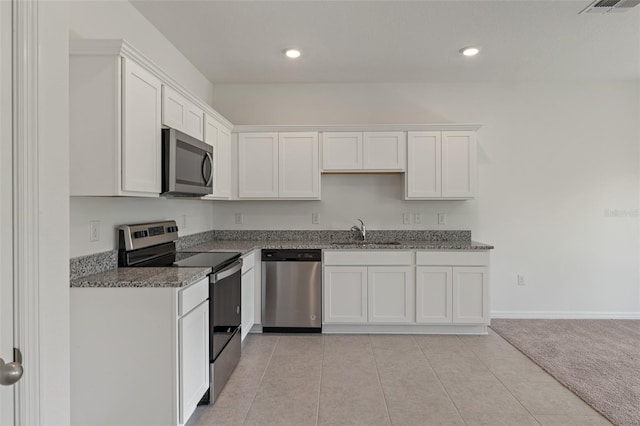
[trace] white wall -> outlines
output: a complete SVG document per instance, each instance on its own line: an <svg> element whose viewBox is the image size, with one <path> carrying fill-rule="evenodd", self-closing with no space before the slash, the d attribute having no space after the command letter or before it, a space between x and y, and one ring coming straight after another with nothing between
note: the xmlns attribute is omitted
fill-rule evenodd
<svg viewBox="0 0 640 426"><path fill-rule="evenodd" d="M471 229L474 239L496 245L492 255L491 300L493 315L611 315L640 314L640 294L638 268L638 199L640 174L638 167L640 131L638 125L639 108L638 83L572 82L533 83L421 84L328 84L216 85L213 107L235 124L446 123L482 123L479 133L478 166L479 190L477 200L464 202L402 201L402 177L335 175L322 177L322 202L216 202L214 209L215 228L311 228L311 212L321 212L321 228L346 229L360 216L373 229L436 228L436 212L449 212L448 229ZM401 212L424 212L424 225L401 226ZM244 214L244 225L234 225L232 216L236 211ZM516 286L516 274L525 274L526 286ZM607 210L627 211L621 217L606 216Z"/></svg>
<svg viewBox="0 0 640 426"><path fill-rule="evenodd" d="M40 419L42 425L61 425L70 424L70 413L69 290L69 207L67 201L69 196L68 175L69 164L68 95L68 27L68 10L66 2L39 2L38 20L39 70L38 88L39 142L39 268L39 329L40 389L36 390L40 397ZM26 374L37 366L26 365Z"/></svg>
<svg viewBox="0 0 640 426"><path fill-rule="evenodd" d="M187 221L187 227L181 227L181 235L211 230L212 206L210 202L181 200L120 198L72 197L70 201L71 219L70 231L71 257L115 249L117 242L115 238L117 225L166 219L179 219L184 215ZM204 101L211 105L213 86L176 48L127 1L116 0L112 1L71 1L69 7L69 38L124 38L164 69L182 85ZM88 231L90 220L97 220L101 222L101 239L97 242L90 242Z"/></svg>
<svg viewBox="0 0 640 426"><path fill-rule="evenodd" d="M128 1L122 0L97 1L89 0L75 0L70 2L69 19L69 35L71 39L82 38L105 39L125 39L167 72L187 89L206 103L211 104L213 88L211 84L180 51L135 8Z"/></svg>
<svg viewBox="0 0 640 426"><path fill-rule="evenodd" d="M70 197L71 211L70 221L71 247L71 257L117 249L117 226L127 224L166 220L176 220L179 227L179 232L181 236L207 231L213 229L213 220L212 205L211 201L160 198L154 199L139 198L91 197ZM100 240L92 243L89 238L89 223L92 219L100 221Z"/></svg>

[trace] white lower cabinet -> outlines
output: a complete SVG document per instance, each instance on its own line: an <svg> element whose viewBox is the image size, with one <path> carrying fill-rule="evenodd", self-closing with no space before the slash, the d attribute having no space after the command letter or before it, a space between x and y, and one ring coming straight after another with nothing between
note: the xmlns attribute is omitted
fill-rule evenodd
<svg viewBox="0 0 640 426"><path fill-rule="evenodd" d="M379 267L369 267L367 276L368 284L368 321L371 323L408 323L414 321L415 291L415 286L411 267L386 267L383 266Z"/></svg>
<svg viewBox="0 0 640 426"><path fill-rule="evenodd" d="M486 333L486 327L489 323L489 251L390 251L368 250L334 251L324 252L323 284L324 310L323 323L327 325L326 332L423 332Z"/></svg>
<svg viewBox="0 0 640 426"><path fill-rule="evenodd" d="M323 321L329 323L366 323L368 320L367 307L367 267L335 266L326 266L324 269L324 287L323 291L324 297L324 310Z"/></svg>
<svg viewBox="0 0 640 426"><path fill-rule="evenodd" d="M489 272L488 267L453 267L453 322L461 324L488 324L490 319L488 309L488 294L489 296L488 285L489 281L488 276Z"/></svg>
<svg viewBox="0 0 640 426"><path fill-rule="evenodd" d="M72 288L70 300L71 328L71 425L105 425L124 424L147 425L184 425L192 414L198 402L209 387L209 326L208 277L185 288Z"/></svg>
<svg viewBox="0 0 640 426"><path fill-rule="evenodd" d="M244 340L255 323L254 317L255 307L255 269L254 267L256 255L254 251L243 257L243 261L241 281L241 339Z"/></svg>
<svg viewBox="0 0 640 426"><path fill-rule="evenodd" d="M452 323L452 267L416 267L416 322L425 324L434 323Z"/></svg>
<svg viewBox="0 0 640 426"><path fill-rule="evenodd" d="M409 252L357 251L327 251L324 255L324 273L323 277L324 311L323 322L337 324L388 324L411 323L415 321L415 285Z"/></svg>

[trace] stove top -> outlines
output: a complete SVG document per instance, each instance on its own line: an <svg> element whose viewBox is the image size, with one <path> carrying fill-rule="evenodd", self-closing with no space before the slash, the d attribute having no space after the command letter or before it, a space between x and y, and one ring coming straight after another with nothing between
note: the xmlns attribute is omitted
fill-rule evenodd
<svg viewBox="0 0 640 426"><path fill-rule="evenodd" d="M240 257L241 253L237 252L207 252L201 253L179 252L176 255L176 261L170 266L179 267L210 267L214 268L214 272L219 269L223 268L233 262Z"/></svg>

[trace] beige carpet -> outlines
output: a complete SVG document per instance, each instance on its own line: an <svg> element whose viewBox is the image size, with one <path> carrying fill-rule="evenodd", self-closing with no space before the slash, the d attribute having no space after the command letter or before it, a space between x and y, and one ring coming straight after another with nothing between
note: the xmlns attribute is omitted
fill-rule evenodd
<svg viewBox="0 0 640 426"><path fill-rule="evenodd" d="M492 319L491 328L526 355L613 423L619 426L640 426L640 320L536 320L514 319Z"/></svg>

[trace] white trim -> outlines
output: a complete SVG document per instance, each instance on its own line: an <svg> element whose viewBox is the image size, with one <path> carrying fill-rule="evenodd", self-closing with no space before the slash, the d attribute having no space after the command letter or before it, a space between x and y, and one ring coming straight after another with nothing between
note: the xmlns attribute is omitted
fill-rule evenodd
<svg viewBox="0 0 640 426"><path fill-rule="evenodd" d="M13 75L14 135L13 139L14 149L14 275L16 294L16 347L20 348L23 354L24 376L16 385L16 424L40 425L40 396L39 297L39 240L38 147L39 143L38 124L38 0L14 0L14 64Z"/></svg>
<svg viewBox="0 0 640 426"><path fill-rule="evenodd" d="M76 39L70 41L69 54L79 56L114 56L119 55L133 60L157 77L165 84L202 109L225 127L231 131L234 127L232 123L216 111L208 104L196 97L150 59L140 51L124 39Z"/></svg>
<svg viewBox="0 0 640 426"><path fill-rule="evenodd" d="M426 325L410 324L403 325L399 324L395 325L351 324L322 324L322 334L325 334L387 334L391 333L396 334L449 334L472 335L484 335L488 334L488 329L487 325L463 325L449 324L445 325L441 324Z"/></svg>
<svg viewBox="0 0 640 426"><path fill-rule="evenodd" d="M390 131L476 131L481 128L482 124L374 124L359 124L340 125L324 124L312 125L236 125L233 130L234 133L247 132L306 132L310 131L329 132L367 132Z"/></svg>
<svg viewBox="0 0 640 426"><path fill-rule="evenodd" d="M494 319L565 319L640 319L640 312L578 312L556 311L491 311L491 318Z"/></svg>

